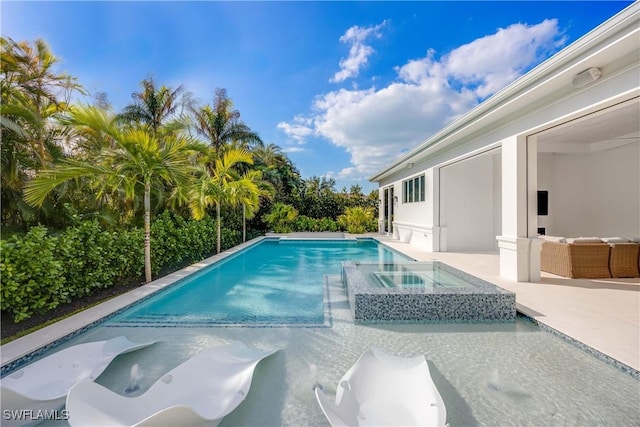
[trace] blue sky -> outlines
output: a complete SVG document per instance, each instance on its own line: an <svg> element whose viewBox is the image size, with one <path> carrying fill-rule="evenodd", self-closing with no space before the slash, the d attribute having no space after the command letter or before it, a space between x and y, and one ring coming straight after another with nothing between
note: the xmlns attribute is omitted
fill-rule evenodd
<svg viewBox="0 0 640 427"><path fill-rule="evenodd" d="M632 3L611 1L423 2L93 2L1 2L1 34L18 41L44 38L61 61L58 68L76 77L89 93L106 92L116 111L131 102L131 93L138 90L140 81L152 75L157 83L176 87L181 84L203 103L212 103L215 88L225 88L244 121L267 143L279 144L304 176L329 176L336 179L338 189L358 182L366 191L375 188L366 178L564 47L572 43Z"/></svg>

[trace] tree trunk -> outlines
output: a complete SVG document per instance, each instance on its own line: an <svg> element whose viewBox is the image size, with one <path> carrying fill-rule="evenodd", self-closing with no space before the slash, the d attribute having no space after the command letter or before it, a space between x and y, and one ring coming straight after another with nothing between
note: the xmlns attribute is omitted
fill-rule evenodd
<svg viewBox="0 0 640 427"><path fill-rule="evenodd" d="M145 280L147 284L152 281L151 263L150 230L150 185L145 183L144 202L144 253L145 275Z"/></svg>
<svg viewBox="0 0 640 427"><path fill-rule="evenodd" d="M244 243L246 240L246 218L245 205L243 202L242 206L243 220L243 237L242 242Z"/></svg>
<svg viewBox="0 0 640 427"><path fill-rule="evenodd" d="M221 249L221 230L220 209L220 203L216 204L217 222L217 253L220 253Z"/></svg>

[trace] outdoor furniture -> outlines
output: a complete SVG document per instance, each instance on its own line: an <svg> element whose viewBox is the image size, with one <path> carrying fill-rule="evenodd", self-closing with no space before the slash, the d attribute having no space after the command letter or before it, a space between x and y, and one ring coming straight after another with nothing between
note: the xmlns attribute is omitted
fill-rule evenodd
<svg viewBox="0 0 640 427"><path fill-rule="evenodd" d="M76 383L83 382L90 385L118 355L134 351L152 345L155 341L141 344L133 343L123 336L119 336L109 340L92 342L71 346L30 364L23 368L18 370L3 378L0 383L2 411L27 410L37 413L39 411L52 410L62 407L70 388ZM1 420L3 426L23 425L26 421L15 418L5 419Z"/></svg>
<svg viewBox="0 0 640 427"><path fill-rule="evenodd" d="M446 426L446 407L431 377L427 362L423 355L412 358L391 357L378 349L370 349L364 353L342 378L337 387L335 403L330 400L319 385L315 390L316 397L319 405L330 424L335 426Z"/></svg>
<svg viewBox="0 0 640 427"><path fill-rule="evenodd" d="M619 278L640 277L640 260L639 256L640 250L640 244L634 243L614 243L610 245L610 253L609 264L611 276L615 278Z"/></svg>
<svg viewBox="0 0 640 427"><path fill-rule="evenodd" d="M216 425L245 399L251 385L254 369L261 360L278 350L263 351L252 349L239 342L206 349L159 378L143 395L135 397L122 396L102 386L92 382L79 383L70 390L66 405L69 415L70 426L171 426Z"/></svg>
<svg viewBox="0 0 640 427"><path fill-rule="evenodd" d="M610 246L606 243L572 243L549 241L544 241L542 244L540 266L543 271L570 278L610 278L609 261Z"/></svg>

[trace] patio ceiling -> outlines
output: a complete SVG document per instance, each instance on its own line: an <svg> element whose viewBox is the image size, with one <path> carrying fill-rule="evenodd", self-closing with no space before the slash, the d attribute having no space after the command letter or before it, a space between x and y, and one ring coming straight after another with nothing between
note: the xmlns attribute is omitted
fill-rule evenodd
<svg viewBox="0 0 640 427"><path fill-rule="evenodd" d="M594 152L613 148L623 145L640 141L640 99L636 98L629 101L563 124L537 134L538 152L570 153L575 152Z"/></svg>

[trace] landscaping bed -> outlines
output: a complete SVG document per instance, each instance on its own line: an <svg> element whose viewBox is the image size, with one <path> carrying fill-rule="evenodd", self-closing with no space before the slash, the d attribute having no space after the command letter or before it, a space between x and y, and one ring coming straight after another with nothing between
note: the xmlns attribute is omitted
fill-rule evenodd
<svg viewBox="0 0 640 427"><path fill-rule="evenodd" d="M3 342L9 338L16 337L22 333L54 321L68 316L73 313L78 312L131 290L145 283L141 281L139 282L133 282L101 289L94 293L74 300L69 303L60 305L55 309L40 314L36 314L26 319L16 323L10 313L3 311L1 314L1 337Z"/></svg>

